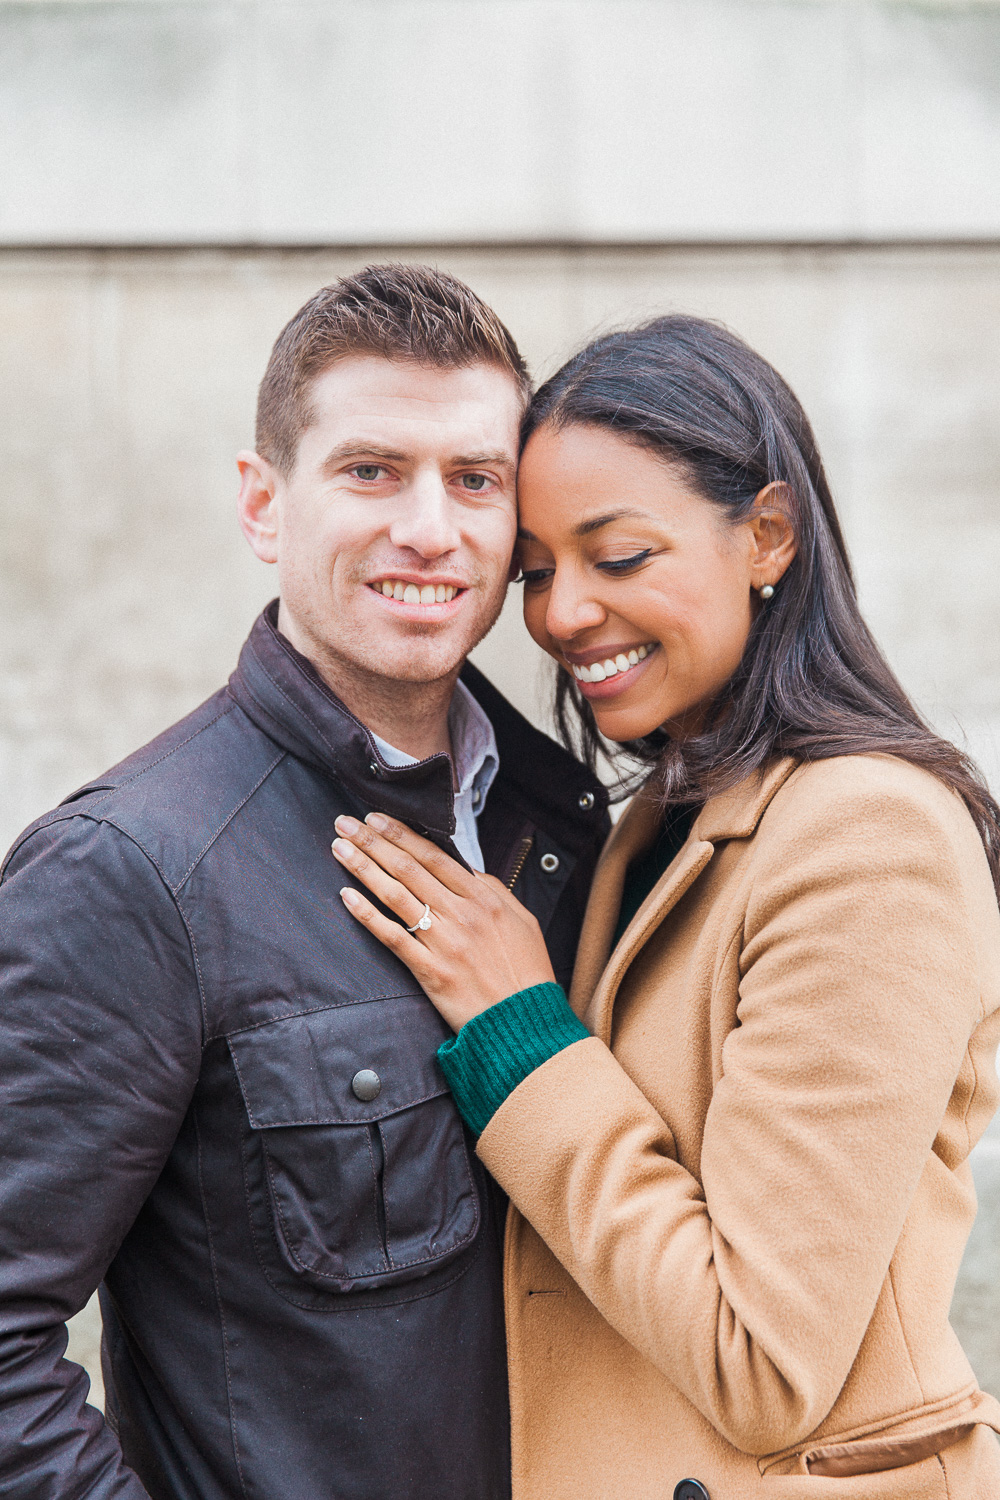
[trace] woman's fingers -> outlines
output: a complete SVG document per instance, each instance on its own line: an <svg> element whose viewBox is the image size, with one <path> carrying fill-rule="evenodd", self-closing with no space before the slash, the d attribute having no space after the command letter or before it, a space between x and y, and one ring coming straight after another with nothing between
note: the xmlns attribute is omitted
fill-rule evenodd
<svg viewBox="0 0 1000 1500"><path fill-rule="evenodd" d="M364 925L377 939L409 968L419 982L423 982L427 958L426 950L403 926L380 913L361 893L345 886L340 892L343 902L352 915Z"/></svg>
<svg viewBox="0 0 1000 1500"><path fill-rule="evenodd" d="M363 824L352 818L342 817L335 820L338 833L361 849L386 871L425 901L433 902L441 887L458 896L476 896L477 878L434 844L397 821L379 813L370 813Z"/></svg>
<svg viewBox="0 0 1000 1500"><path fill-rule="evenodd" d="M383 905L400 917L406 927L413 927L423 915L425 906L430 904L430 896L413 890L411 884L406 884L387 873L375 859L370 857L347 838L337 838L330 848L339 862L357 879L367 886ZM423 880L429 884L431 878L425 875ZM436 886L437 891L445 894L440 886ZM420 868L413 864L413 872Z"/></svg>

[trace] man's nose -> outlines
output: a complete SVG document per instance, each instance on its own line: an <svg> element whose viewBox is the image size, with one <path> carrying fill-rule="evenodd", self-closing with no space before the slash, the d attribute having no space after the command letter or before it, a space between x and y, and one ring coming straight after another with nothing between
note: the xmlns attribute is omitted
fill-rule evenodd
<svg viewBox="0 0 1000 1500"><path fill-rule="evenodd" d="M389 539L395 547L409 549L426 559L436 558L457 548L460 538L455 506L440 475L425 474L418 477L399 498L399 505L389 531Z"/></svg>
<svg viewBox="0 0 1000 1500"><path fill-rule="evenodd" d="M607 617L605 608L583 585L583 580L577 578L571 570L563 571L557 568L550 587L545 620L547 631L550 637L564 645L568 645L582 632L602 625Z"/></svg>

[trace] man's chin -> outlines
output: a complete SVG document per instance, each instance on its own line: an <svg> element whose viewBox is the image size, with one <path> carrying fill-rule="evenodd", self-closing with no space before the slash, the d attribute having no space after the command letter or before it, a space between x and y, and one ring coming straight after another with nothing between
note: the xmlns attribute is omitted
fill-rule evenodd
<svg viewBox="0 0 1000 1500"><path fill-rule="evenodd" d="M468 655L493 626L503 603L502 597L489 609L447 623L355 617L349 625L342 615L339 630L329 620L311 619L309 629L302 631L303 643L291 639L334 685L337 679L361 677L412 686L430 685L457 676Z"/></svg>
<svg viewBox="0 0 1000 1500"><path fill-rule="evenodd" d="M342 646L335 652L342 660L349 656L352 669L372 677L415 686L434 683L457 675L474 644L464 633L451 639L415 633L400 634L392 633L378 634L358 643L358 649L348 652Z"/></svg>
<svg viewBox="0 0 1000 1500"><path fill-rule="evenodd" d="M452 652L428 653L413 652L400 656L386 652L355 665L367 671L372 677L415 686L435 683L458 674L469 652L464 650L459 653Z"/></svg>
<svg viewBox="0 0 1000 1500"><path fill-rule="evenodd" d="M432 683L457 674L469 654L488 632L499 614L499 607L474 620L455 621L451 629L400 621L398 626L367 631L359 642L358 656L364 659L373 675L413 684Z"/></svg>

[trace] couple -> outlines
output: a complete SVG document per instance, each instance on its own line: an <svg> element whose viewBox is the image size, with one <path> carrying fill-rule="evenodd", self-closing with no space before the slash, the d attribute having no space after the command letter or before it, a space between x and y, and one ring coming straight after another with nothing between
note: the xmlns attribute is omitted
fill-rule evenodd
<svg viewBox="0 0 1000 1500"><path fill-rule="evenodd" d="M0 891L3 1167L0 1171L0 1489L14 1500L502 1500L746 1500L982 1500L1000 1495L999 1404L979 1391L946 1316L974 1205L967 1155L994 1110L1000 1007L998 811L966 758L923 726L862 623L838 523L808 421L781 377L730 333L680 316L596 340L532 396L508 331L467 287L426 267L371 267L316 294L279 335L260 390L256 452L241 455L240 523L257 556L277 565L281 597L256 622L230 683L202 708L32 826L9 854ZM559 666L558 718L580 761L529 726L464 659L494 622L518 566L528 630ZM86 1376L64 1360L64 1325L101 1283L108 1421L86 1405ZM610 741L646 770L641 788L611 835L594 761Z"/></svg>

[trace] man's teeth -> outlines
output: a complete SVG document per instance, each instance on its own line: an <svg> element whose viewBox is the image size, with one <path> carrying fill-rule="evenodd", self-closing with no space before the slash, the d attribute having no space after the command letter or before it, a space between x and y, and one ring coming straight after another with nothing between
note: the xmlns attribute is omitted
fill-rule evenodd
<svg viewBox="0 0 1000 1500"><path fill-rule="evenodd" d="M601 682L629 669L645 659L656 643L652 643L617 654L614 658L609 658L601 662L596 662L588 666L572 665L572 672L576 679L583 682Z"/></svg>
<svg viewBox="0 0 1000 1500"><path fill-rule="evenodd" d="M459 591L457 587L440 584L436 585L427 584L421 587L396 580L385 580L373 586L387 598L410 604L429 604L450 602Z"/></svg>

